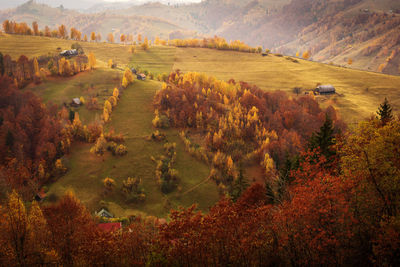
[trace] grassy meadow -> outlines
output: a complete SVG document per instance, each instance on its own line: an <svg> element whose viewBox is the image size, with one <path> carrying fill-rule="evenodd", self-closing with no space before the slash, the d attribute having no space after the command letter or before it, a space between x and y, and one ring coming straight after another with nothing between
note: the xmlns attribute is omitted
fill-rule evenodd
<svg viewBox="0 0 400 267"><path fill-rule="evenodd" d="M212 181L202 182L207 179L209 172L209 166L195 159L185 152L183 142L179 139L177 130L172 129L165 132L169 142L176 142L177 146L176 168L179 172L180 184L181 189L167 195L161 193L155 177L155 163L151 160L152 156L156 158L163 153L163 142L148 141L147 137L154 131L151 122L153 118L152 101L155 91L160 88L161 83L153 81L134 81L136 82L125 90L118 105L111 116L111 121L105 127L124 134L126 140L125 144L128 149L128 154L121 157L115 157L108 153L103 156L95 156L89 152L91 145L85 144L75 144L70 155L66 159L70 171L50 186L49 194L62 195L67 190L74 191L78 198L93 211L105 205L114 214L118 216L126 216L140 213L163 217L173 208L180 206L187 207L195 203L199 203L199 209L206 210L219 199L217 187ZM143 203L133 204L126 204L121 193L122 181L129 177L141 178L146 194L146 199ZM116 187L114 193L104 196L102 179L110 177L116 181ZM196 188L189 193L184 193L194 187Z"/></svg>
<svg viewBox="0 0 400 267"><path fill-rule="evenodd" d="M0 33L0 52L10 55L15 60L17 60L19 56L23 54L29 58L45 55L57 53L57 48L61 48L61 50L71 49L71 45L77 42L77 41L46 37L17 35L12 35ZM118 44L111 44L103 42L98 43L92 42L78 42L82 47L86 54L93 52L95 55L97 60L98 66L104 67L108 65L108 60L111 59L120 66L124 66L130 62L131 55L128 45Z"/></svg>

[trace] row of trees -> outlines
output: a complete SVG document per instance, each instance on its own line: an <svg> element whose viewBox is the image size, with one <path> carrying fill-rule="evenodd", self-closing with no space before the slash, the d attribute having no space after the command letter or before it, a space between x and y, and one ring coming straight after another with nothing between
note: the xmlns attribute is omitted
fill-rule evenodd
<svg viewBox="0 0 400 267"><path fill-rule="evenodd" d="M84 34L79 30L71 26L69 33L66 26L62 24L56 28L52 29L47 26L44 27L44 29L40 30L36 21L32 22L32 27L29 27L27 23L23 22L19 23L14 21L6 20L3 23L3 29L5 33L12 34L29 35L50 37L57 38L69 39L79 41L84 41L99 42L103 39L100 33L91 32L89 37L85 34Z"/></svg>
<svg viewBox="0 0 400 267"><path fill-rule="evenodd" d="M398 193L400 170L399 157L400 133L400 120L392 117L389 105L382 105L379 118L362 122L331 147L335 155L327 166L327 159L319 148L312 150L304 150L299 166L291 171L288 176L291 181L279 202L272 202L268 189L259 184L253 184L235 201L229 198L223 198L206 213L196 211L196 207L171 211L168 223L154 218L132 218L122 232L105 232L96 227L96 222L89 213L73 195L68 194L55 204L43 206L33 203L28 210L16 193L11 193L6 204L0 207L0 239L3 244L0 248L0 261L11 266L44 265L107 265L130 266L134 265L219 266L270 266L274 265L293 266L347 265L354 266L396 266L400 264L398 256L400 241L400 197ZM132 179L123 183L125 188L138 186L138 180Z"/></svg>
<svg viewBox="0 0 400 267"><path fill-rule="evenodd" d="M180 39L168 40L168 42L161 40L156 40L156 44L163 44L167 43L167 45L179 47L198 47L215 49L222 50L227 50L244 52L255 53L262 53L263 51L261 46L256 47L252 47L239 40L232 41L228 43L224 38L216 36L214 38L194 39Z"/></svg>

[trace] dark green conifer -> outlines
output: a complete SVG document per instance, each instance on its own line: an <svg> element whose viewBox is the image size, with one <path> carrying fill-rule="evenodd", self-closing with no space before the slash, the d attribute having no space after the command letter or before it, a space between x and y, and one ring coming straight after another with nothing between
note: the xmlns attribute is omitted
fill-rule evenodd
<svg viewBox="0 0 400 267"><path fill-rule="evenodd" d="M321 153L321 154L325 156L328 161L332 156L336 154L334 149L332 149L332 145L336 144L335 143L334 134L334 130L332 120L328 117L330 116L326 115L326 118L324 123L318 132L312 134L308 147L310 150L319 149Z"/></svg>
<svg viewBox="0 0 400 267"><path fill-rule="evenodd" d="M387 99L386 97L383 103L382 103L378 109L377 114L379 115L378 118L382 123L384 125L386 124L393 119L392 110L392 108Z"/></svg>

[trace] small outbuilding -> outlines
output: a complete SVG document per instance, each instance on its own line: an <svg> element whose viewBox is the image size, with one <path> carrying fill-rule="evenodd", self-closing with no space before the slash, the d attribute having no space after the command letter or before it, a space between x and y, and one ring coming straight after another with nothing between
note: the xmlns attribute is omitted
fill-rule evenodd
<svg viewBox="0 0 400 267"><path fill-rule="evenodd" d="M133 74L137 74L137 72L135 68L131 68L131 71Z"/></svg>
<svg viewBox="0 0 400 267"><path fill-rule="evenodd" d="M315 92L319 93L321 95L325 95L334 94L336 93L335 88L333 85L319 85L315 90Z"/></svg>
<svg viewBox="0 0 400 267"><path fill-rule="evenodd" d="M71 104L71 106L76 106L76 107L81 105L82 103L79 98L73 98Z"/></svg>
<svg viewBox="0 0 400 267"><path fill-rule="evenodd" d="M60 55L66 57L77 56L78 54L78 53L77 49L72 49L70 50L65 50L60 53Z"/></svg>
<svg viewBox="0 0 400 267"><path fill-rule="evenodd" d="M42 188L35 196L35 200L38 202L41 202L46 196L46 194Z"/></svg>
<svg viewBox="0 0 400 267"><path fill-rule="evenodd" d="M109 218L113 218L114 217L111 213L104 209L102 209L98 212L95 212L95 215L101 217Z"/></svg>
<svg viewBox="0 0 400 267"><path fill-rule="evenodd" d="M146 75L144 74L137 74L137 79L140 80L144 81L146 79Z"/></svg>

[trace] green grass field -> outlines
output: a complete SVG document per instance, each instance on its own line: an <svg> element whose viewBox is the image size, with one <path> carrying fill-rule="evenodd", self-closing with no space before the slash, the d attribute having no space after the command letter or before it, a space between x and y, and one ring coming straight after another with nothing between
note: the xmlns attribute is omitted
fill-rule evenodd
<svg viewBox="0 0 400 267"><path fill-rule="evenodd" d="M60 106L65 103L69 104L73 98L77 98L84 97L85 100L89 100L90 96L94 96L98 99L99 107L102 108L104 102L112 93L114 88L119 86L122 74L121 71L110 69L101 68L93 71L82 72L75 76L63 78L56 78L50 77L39 85L30 84L25 90L30 90L42 98L44 102L48 103L50 102ZM84 105L77 108L72 109L79 112L81 120L85 123L89 123L102 114L102 109L89 111Z"/></svg>
<svg viewBox="0 0 400 267"><path fill-rule="evenodd" d="M146 137L154 130L151 123L153 112L151 105L154 94L160 87L162 83L151 81L137 81L131 86L125 90L118 105L112 114L111 121L106 128L113 129L117 132L122 132L126 138L126 145L128 149L128 155L121 157L115 157L110 154L99 156L92 155L89 151L91 145L85 144L76 144L67 158L68 166L70 171L50 186L49 194L63 195L66 190L73 190L78 197L84 203L93 211L100 208L100 200L104 201L108 209L117 216L125 216L141 213L163 217L173 208L180 206L187 207L195 203L199 203L199 209L206 210L218 200L217 186L211 181L202 184L187 194L182 194L204 181L209 173L209 167L193 158L184 151L184 146L178 135L177 130L170 130L166 131L168 142L177 142L177 153L176 168L179 172L181 192L176 191L168 195L163 195L160 190L155 177L155 163L151 160L151 156L157 157L163 153L163 142L146 141ZM128 177L136 177L141 178L147 195L145 203L126 205L121 192L122 181ZM106 196L102 196L103 188L102 180L107 177L115 179L117 185L113 194Z"/></svg>

